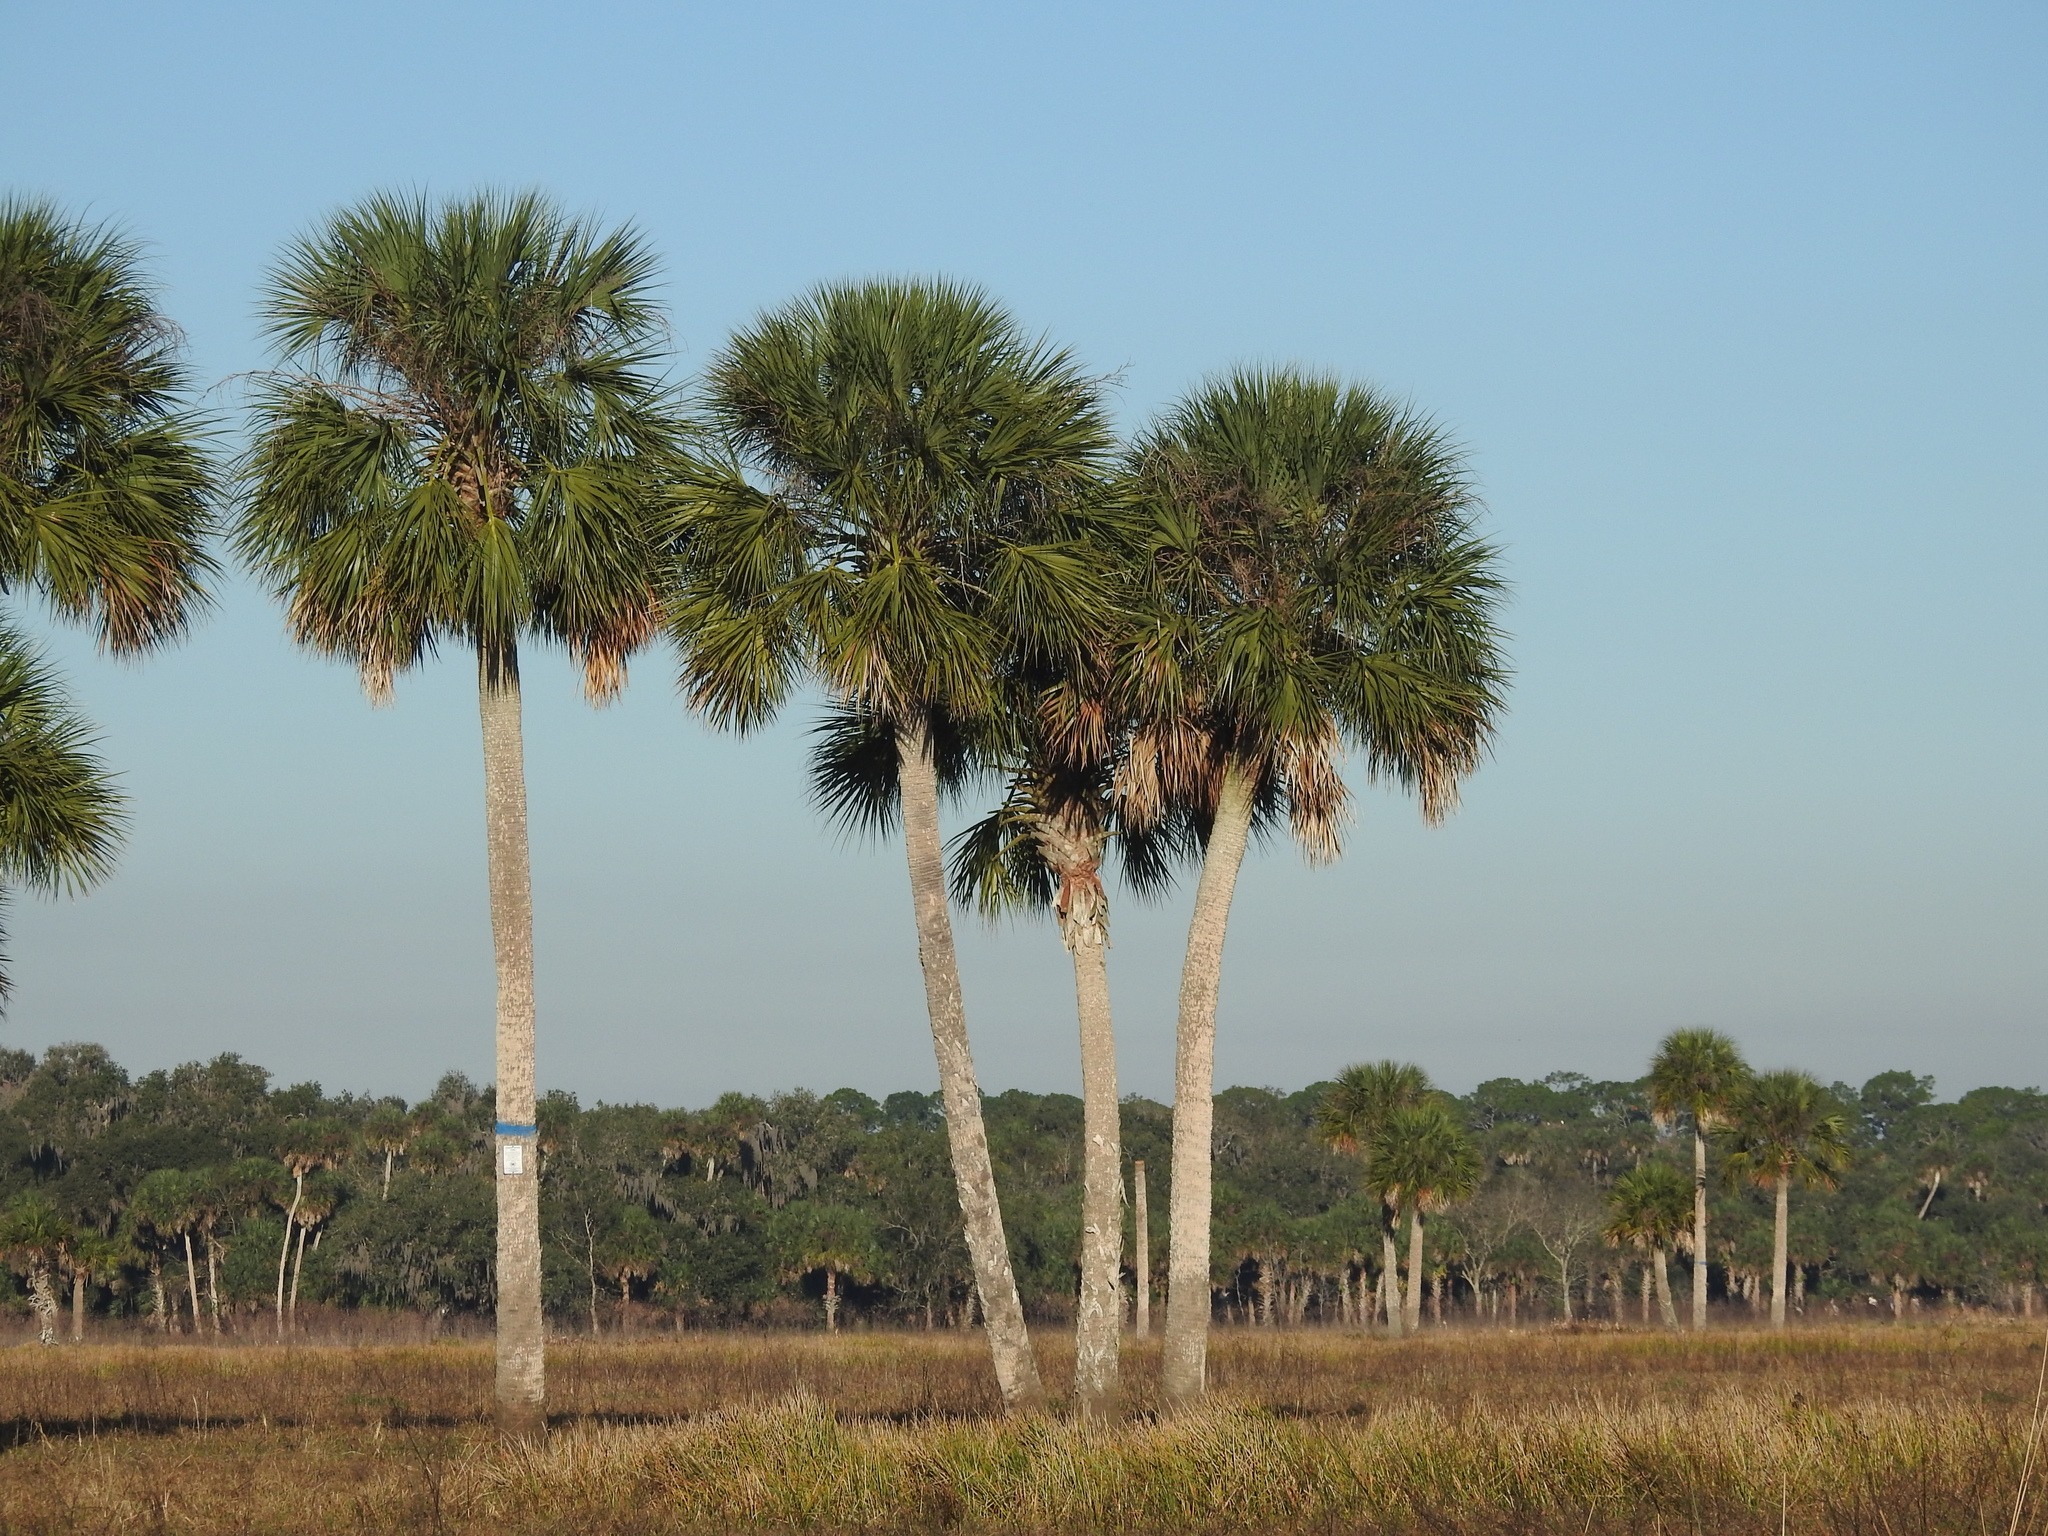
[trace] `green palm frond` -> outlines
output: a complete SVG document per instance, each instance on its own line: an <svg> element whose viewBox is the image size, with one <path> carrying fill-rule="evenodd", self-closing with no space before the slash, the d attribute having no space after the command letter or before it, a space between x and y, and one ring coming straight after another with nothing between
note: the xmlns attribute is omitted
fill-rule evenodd
<svg viewBox="0 0 2048 1536"><path fill-rule="evenodd" d="M256 437L242 464L244 503L234 547L286 604L290 628L301 644L355 663L374 696L442 642L473 648L491 664L528 632L565 644L582 664L590 697L608 699L623 683L626 660L659 626L668 553L675 540L671 486L693 470L678 404L652 370L663 327L651 295L655 272L652 250L630 228L602 234L531 194L480 196L431 206L425 199L378 196L340 214L286 252L265 295L264 318L282 363L255 391Z"/></svg>
<svg viewBox="0 0 2048 1536"><path fill-rule="evenodd" d="M182 405L189 382L179 356L179 335L156 308L154 292L142 276L139 246L116 233L67 220L46 202L0 200L0 590L34 591L61 617L95 627L102 645L119 655L148 651L178 636L206 601L204 583L216 570L208 549L218 491L206 424Z"/></svg>

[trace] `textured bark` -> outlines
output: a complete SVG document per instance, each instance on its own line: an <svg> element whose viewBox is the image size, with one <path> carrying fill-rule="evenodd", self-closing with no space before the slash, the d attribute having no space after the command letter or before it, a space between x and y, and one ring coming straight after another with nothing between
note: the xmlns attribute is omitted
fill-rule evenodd
<svg viewBox="0 0 2048 1536"><path fill-rule="evenodd" d="M1133 1162L1134 1208L1134 1243L1133 1264L1135 1280L1134 1303L1134 1334L1141 1339L1149 1337L1151 1280L1149 1248L1149 1209L1145 1161L1141 1159Z"/></svg>
<svg viewBox="0 0 2048 1536"><path fill-rule="evenodd" d="M1786 1301L1788 1250L1789 1173L1781 1173L1775 1183L1774 1237L1771 1301L1771 1326L1781 1331L1786 1325Z"/></svg>
<svg viewBox="0 0 2048 1536"><path fill-rule="evenodd" d="M1411 1209L1410 1239L1404 1325L1409 1333L1419 1333L1421 1321L1421 1303L1423 1280L1424 1236L1424 1216L1419 1200Z"/></svg>
<svg viewBox="0 0 2048 1536"><path fill-rule="evenodd" d="M159 1331L167 1334L171 1329L162 1277L162 1263L156 1252L150 1254L149 1269Z"/></svg>
<svg viewBox="0 0 2048 1536"><path fill-rule="evenodd" d="M1114 1415L1119 1386L1122 1161L1114 1036L1106 964L1106 935L1098 924L1072 941L1080 1036L1084 1109L1084 1182L1080 1292L1076 1334L1075 1401L1084 1419Z"/></svg>
<svg viewBox="0 0 2048 1536"><path fill-rule="evenodd" d="M1669 1282L1667 1256L1663 1247L1659 1246L1653 1250L1657 1300L1661 1321L1665 1327L1675 1329L1679 1325Z"/></svg>
<svg viewBox="0 0 2048 1536"><path fill-rule="evenodd" d="M287 1316L291 1331L296 1332L296 1301L302 1273L306 1246L307 1228L302 1225L299 1229L287 1301Z"/></svg>
<svg viewBox="0 0 2048 1536"><path fill-rule="evenodd" d="M189 1229L183 1236L191 1311L191 1331L195 1335L199 1332L201 1314L197 1282L196 1266Z"/></svg>
<svg viewBox="0 0 2048 1536"><path fill-rule="evenodd" d="M949 910L937 805L937 774L923 728L906 725L897 735L900 801L919 952L964 1231L999 1388L1006 1407L1014 1409L1040 1406L1045 1396L1028 1335L1002 1221L971 1054Z"/></svg>
<svg viewBox="0 0 2048 1536"><path fill-rule="evenodd" d="M218 1261L219 1247L210 1227L205 1236L208 1265L208 1303L211 1331L217 1336L222 1333L220 1314L220 1296L218 1274Z"/></svg>
<svg viewBox="0 0 2048 1536"><path fill-rule="evenodd" d="M509 649L501 656L480 655L479 695L483 753L489 896L496 976L496 1113L499 1123L531 1127L535 1114L535 1016L533 932L519 676L516 654ZM532 1135L516 1134L495 1137L497 1217L496 1260L496 1421L502 1434L529 1439L545 1431L545 1342L542 1310L538 1172ZM506 1173L506 1145L520 1145L521 1172Z"/></svg>
<svg viewBox="0 0 2048 1536"><path fill-rule="evenodd" d="M826 1278L824 1304L826 1323L828 1333L835 1333L839 1301L836 1270L828 1266L826 1270Z"/></svg>
<svg viewBox="0 0 2048 1536"><path fill-rule="evenodd" d="M1390 1219L1382 1223L1382 1271L1375 1293L1379 1311L1384 1320L1390 1336L1398 1338L1403 1334L1404 1313L1399 1301L1399 1270L1397 1246Z"/></svg>
<svg viewBox="0 0 2048 1536"><path fill-rule="evenodd" d="M38 1260L31 1263L29 1276L31 1305L39 1324L39 1343L46 1347L54 1346L57 1338L55 1321L57 1310L57 1303L51 1269L47 1263Z"/></svg>
<svg viewBox="0 0 2048 1536"><path fill-rule="evenodd" d="M81 1268L74 1267L72 1275L71 1319L71 1338L74 1343L83 1343L85 1334L84 1324L86 1293L86 1276Z"/></svg>
<svg viewBox="0 0 2048 1536"><path fill-rule="evenodd" d="M1695 1124L1694 1235L1692 1253L1692 1296L1691 1327L1702 1331L1706 1325L1708 1287L1707 1248L1707 1181L1706 1140L1700 1128Z"/></svg>
<svg viewBox="0 0 2048 1536"><path fill-rule="evenodd" d="M1210 1292L1214 1046L1221 966L1229 912L1251 822L1251 783L1235 766L1224 773L1196 894L1181 982L1177 1023L1169 1248L1169 1289L1162 1366L1162 1390L1168 1407L1192 1406L1206 1390L1206 1349L1211 1310Z"/></svg>

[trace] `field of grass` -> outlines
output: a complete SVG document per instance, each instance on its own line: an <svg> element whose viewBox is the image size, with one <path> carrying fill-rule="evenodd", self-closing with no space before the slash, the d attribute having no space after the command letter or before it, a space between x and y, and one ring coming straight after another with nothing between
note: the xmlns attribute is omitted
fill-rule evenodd
<svg viewBox="0 0 2048 1536"><path fill-rule="evenodd" d="M796 1528L807 1530L1617 1532L2009 1533L2032 1424L2042 1339L2031 1327L1974 1324L1798 1330L1780 1339L1734 1328L1697 1340L1644 1333L1447 1332L1398 1345L1331 1332L1222 1332L1215 1341L1213 1407L1175 1420L1153 1415L1157 1346L1132 1351L1126 1423L1093 1431L1053 1414L1021 1421L998 1418L980 1339L948 1334L738 1335L562 1343L549 1354L554 1433L540 1448L499 1445L488 1429L490 1352L473 1341L399 1346L209 1347L171 1343L0 1350L0 1529L7 1531L592 1533ZM2048 1502L2036 1488L2016 1528L2048 1531ZM1049 1346L1043 1361L1055 1381L1066 1365Z"/></svg>

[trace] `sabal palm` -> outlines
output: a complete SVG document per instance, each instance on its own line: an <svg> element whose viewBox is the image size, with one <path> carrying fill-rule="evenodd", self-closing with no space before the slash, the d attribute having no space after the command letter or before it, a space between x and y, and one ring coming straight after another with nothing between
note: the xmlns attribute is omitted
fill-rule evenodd
<svg viewBox="0 0 2048 1536"><path fill-rule="evenodd" d="M1180 988L1177 1035L1169 1306L1163 1384L1168 1400L1183 1404L1203 1391L1210 1302L1207 1276L1215 1014L1229 904L1254 820L1284 817L1311 859L1335 858L1349 799L1341 771L1347 751L1359 753L1369 774L1416 790L1428 820L1446 815L1489 740L1503 687L1494 551L1474 536L1475 502L1459 451L1431 424L1370 389L1295 371L1243 371L1212 382L1169 411L1132 450L1130 492L1147 521L1145 574L1152 601L1129 652L1128 689L1144 711L1128 785L1137 806L1185 807L1208 831Z"/></svg>
<svg viewBox="0 0 2048 1536"><path fill-rule="evenodd" d="M1423 1103L1433 1090L1426 1072L1417 1065L1384 1060L1345 1067L1317 1105L1315 1125L1317 1137L1337 1150L1352 1154L1365 1154L1379 1128L1394 1110ZM1379 1201L1382 1260L1379 1290L1390 1333L1398 1336L1402 1330L1402 1307L1399 1292L1395 1229L1399 1202L1399 1186L1368 1166L1369 1192Z"/></svg>
<svg viewBox="0 0 2048 1536"><path fill-rule="evenodd" d="M480 196L432 207L424 199L377 196L339 215L288 251L271 278L263 313L284 365L260 388L237 549L286 605L291 632L305 646L353 662L373 700L387 697L393 677L448 643L473 654L478 665L491 915L497 974L498 1413L508 1432L531 1433L543 1424L545 1378L534 1122L534 1009L531 903L520 707L519 647L527 638L564 643L582 664L587 694L600 702L623 685L626 658L657 626L661 494L678 443L676 418L649 368L663 325L653 300L654 259L632 230L602 233L529 196Z"/></svg>
<svg viewBox="0 0 2048 1536"><path fill-rule="evenodd" d="M1671 1164L1651 1161L1629 1170L1615 1180L1609 1195L1612 1216L1605 1235L1610 1243L1634 1247L1651 1254L1660 1315L1666 1328L1678 1326L1669 1283L1667 1253L1688 1237L1691 1214L1691 1188L1683 1173Z"/></svg>
<svg viewBox="0 0 2048 1536"><path fill-rule="evenodd" d="M1074 1396L1084 1418L1112 1417L1120 1383L1122 1228L1122 1162L1113 1014L1108 978L1109 902L1102 876L1107 848L1116 844L1128 883L1141 894L1155 894L1166 886L1174 857L1186 851L1182 828L1124 827L1114 786L1128 741L1101 667L1082 664L1055 678L1027 670L1008 715L1011 740L998 755L1010 774L1004 802L955 840L954 895L992 918L1020 909L1051 911L1072 962L1079 1028L1083 1094L1083 1204Z"/></svg>
<svg viewBox="0 0 2048 1536"><path fill-rule="evenodd" d="M48 1199L37 1193L21 1195L0 1214L0 1256L25 1271L29 1284L31 1308L38 1320L40 1344L48 1347L56 1343L55 1321L57 1306L53 1275L80 1234Z"/></svg>
<svg viewBox="0 0 2048 1536"><path fill-rule="evenodd" d="M158 1238L180 1241L184 1255L194 1333L198 1330L200 1311L192 1233L198 1223L203 1179L198 1173L171 1168L158 1168L144 1175L131 1194L128 1207L131 1218ZM164 1307L159 1279L159 1319L168 1332L171 1317ZM159 1272L153 1269L153 1279L159 1278Z"/></svg>
<svg viewBox="0 0 2048 1536"><path fill-rule="evenodd" d="M177 332L159 312L135 243L108 230L69 220L45 202L0 201L0 594L39 594L60 618L93 626L104 649L119 655L143 654L178 636L204 601L216 484L201 425L181 404L188 380L178 355ZM79 892L105 876L119 840L119 798L54 678L14 630L0 620L0 889ZM5 999L8 975L0 962L0 1003Z"/></svg>
<svg viewBox="0 0 2048 1536"><path fill-rule="evenodd" d="M1052 657L1075 649L1101 627L1100 582L1067 534L1097 484L1112 441L1094 386L1067 355L1027 336L983 294L937 281L889 281L828 286L759 319L725 346L709 369L705 413L730 462L694 485L673 621L688 696L713 722L744 729L766 722L803 681L820 683L843 709L835 735L867 740L874 802L893 806L902 820L926 994L965 1233L1002 1394L1014 1406L1042 1396L1003 1231L971 1056L950 920L937 808L947 751L999 718L1010 658L1022 650Z"/></svg>
<svg viewBox="0 0 2048 1536"><path fill-rule="evenodd" d="M1393 1107L1373 1129L1366 1151L1375 1179L1405 1198L1410 1214L1408 1281L1405 1302L1405 1327L1412 1333L1420 1328L1425 1215L1470 1197L1484 1172L1480 1154L1442 1097L1432 1096L1420 1102Z"/></svg>
<svg viewBox="0 0 2048 1536"><path fill-rule="evenodd" d="M1651 1065L1648 1084L1651 1111L1659 1124L1669 1125L1683 1116L1692 1126L1694 1149L1691 1326L1697 1330L1706 1327L1708 1276L1708 1246L1707 1157L1708 1135L1722 1122L1751 1075L1733 1039L1711 1029L1684 1029L1672 1032L1660 1045Z"/></svg>
<svg viewBox="0 0 2048 1536"><path fill-rule="evenodd" d="M1726 1168L1731 1181L1745 1180L1773 1190L1775 1203L1772 1270L1771 1320L1774 1329L1786 1326L1789 1195L1791 1184L1829 1189L1837 1188L1850 1156L1847 1123L1824 1088L1810 1074L1787 1070L1761 1074L1748 1083L1735 1103L1726 1134Z"/></svg>

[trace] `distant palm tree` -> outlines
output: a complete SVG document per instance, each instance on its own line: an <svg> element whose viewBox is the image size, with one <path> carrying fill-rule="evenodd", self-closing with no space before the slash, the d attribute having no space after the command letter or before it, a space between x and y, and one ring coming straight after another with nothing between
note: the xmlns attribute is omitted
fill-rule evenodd
<svg viewBox="0 0 2048 1536"><path fill-rule="evenodd" d="M1666 1036L1652 1062L1649 1077L1650 1107L1658 1124L1668 1125L1683 1117L1691 1123L1694 1145L1694 1192L1691 1326L1696 1330L1706 1327L1708 1268L1707 1155L1708 1135L1723 1122L1751 1075L1733 1039L1710 1029L1681 1029Z"/></svg>
<svg viewBox="0 0 2048 1536"><path fill-rule="evenodd" d="M88 1230L82 1230L74 1238L65 1257L72 1279L71 1337L74 1343L82 1343L85 1336L84 1323L88 1288L94 1284L106 1284L116 1279L126 1265L138 1257L129 1243Z"/></svg>
<svg viewBox="0 0 2048 1536"><path fill-rule="evenodd" d="M382 1159L380 1200L388 1200L395 1159L403 1154L417 1132L414 1123L405 1113L402 1107L387 1104L372 1111L363 1123L362 1137L365 1148Z"/></svg>
<svg viewBox="0 0 2048 1536"><path fill-rule="evenodd" d="M1432 1097L1422 1102L1394 1107L1374 1128L1367 1149L1368 1164L1378 1178L1404 1194L1411 1217L1404 1324L1409 1333L1420 1331L1425 1213L1442 1209L1470 1197L1478 1185L1484 1167L1477 1149L1442 1097Z"/></svg>
<svg viewBox="0 0 2048 1536"><path fill-rule="evenodd" d="M1361 753L1368 773L1416 789L1427 820L1445 816L1489 741L1504 679L1495 616L1499 587L1493 551L1472 535L1477 506L1459 453L1440 431L1385 396L1322 376L1290 371L1245 371L1213 381L1173 408L1133 448L1129 495L1146 519L1144 571L1151 603L1129 646L1126 687L1141 716L1127 786L1135 809L1181 807L1206 835L1182 976L1177 1031L1168 1305L1163 1386L1169 1404L1189 1404L1206 1386L1215 1018L1226 924L1239 868L1254 822L1284 817L1311 860L1335 858L1349 801L1341 770L1347 748Z"/></svg>
<svg viewBox="0 0 2048 1536"><path fill-rule="evenodd" d="M1786 1070L1761 1074L1748 1084L1737 1101L1726 1134L1726 1168L1731 1181L1745 1180L1774 1191L1775 1203L1772 1271L1771 1322L1777 1330L1786 1327L1789 1191L1792 1184L1829 1189L1837 1187L1850 1155L1846 1122L1825 1089L1807 1073Z"/></svg>
<svg viewBox="0 0 2048 1536"><path fill-rule="evenodd" d="M524 1436L544 1429L545 1377L535 1139L533 951L519 660L523 638L563 642L582 663L587 696L601 702L622 688L627 658L657 627L661 496L679 440L670 401L649 370L663 324L652 297L654 258L631 230L602 234L530 196L481 196L431 207L424 198L374 197L336 217L288 252L271 279L264 318L286 365L260 389L237 549L285 604L296 640L357 665L372 700L388 698L393 678L446 643L473 653L478 670L491 916L497 975L497 1407L502 1430Z"/></svg>
<svg viewBox="0 0 2048 1536"><path fill-rule="evenodd" d="M1611 1220L1606 1233L1609 1243L1634 1247L1651 1255L1660 1316L1665 1327L1676 1328L1678 1323L1669 1283L1667 1255L1671 1248L1690 1239L1691 1188L1682 1171L1668 1163L1649 1161L1618 1176L1610 1191Z"/></svg>
<svg viewBox="0 0 2048 1536"><path fill-rule="evenodd" d="M40 1343L47 1347L55 1344L57 1303L53 1275L65 1263L79 1233L47 1198L33 1193L18 1197L0 1216L0 1255L27 1273L31 1307L38 1320Z"/></svg>
<svg viewBox="0 0 2048 1536"><path fill-rule="evenodd" d="M118 655L142 655L179 636L204 599L217 486L200 423L180 407L187 382L175 330L158 310L135 243L107 229L69 220L46 202L0 200L0 594L35 593L61 618L95 627L104 648ZM120 799L55 679L13 627L0 618L0 900L11 886L67 895L88 889L108 873L121 831ZM0 958L0 1005L7 996L8 973Z"/></svg>
<svg viewBox="0 0 2048 1536"><path fill-rule="evenodd" d="M824 1313L827 1332L835 1332L840 1304L839 1283L841 1279L865 1280L871 1278L879 1263L878 1241L872 1217L859 1208L802 1200L784 1207L774 1218L772 1240L784 1256L788 1274L793 1279L821 1271L825 1272Z"/></svg>
<svg viewBox="0 0 2048 1536"><path fill-rule="evenodd" d="M1005 1238L971 1054L948 903L938 806L942 787L973 761L973 739L999 724L1009 659L1021 650L1052 658L1076 651L1103 629L1102 583L1068 533L1099 484L1113 440L1094 385L1065 354L1031 338L981 292L935 281L883 281L825 286L743 329L711 363L704 405L726 463L703 474L686 498L689 514L672 623L688 697L713 722L746 730L766 722L804 679L817 680L839 704L824 745L867 744L829 758L864 762L874 781L857 805L889 804L903 827L926 998L965 1233L1000 1390L1007 1406L1027 1406L1043 1398ZM838 780L829 764L819 790L832 804Z"/></svg>
<svg viewBox="0 0 2048 1536"><path fill-rule="evenodd" d="M275 1306L276 1332L281 1339L287 1331L287 1269L296 1232L301 1236L299 1222L306 1195L306 1179L312 1172L337 1166L348 1153L348 1136L345 1128L334 1121L315 1121L292 1127L277 1156L294 1181L279 1256Z"/></svg>
<svg viewBox="0 0 2048 1536"><path fill-rule="evenodd" d="M192 1234L198 1223L202 1179L197 1173L162 1167L145 1174L130 1195L129 1215L158 1239L181 1242L186 1266L193 1331L199 1329L200 1309ZM158 1314L167 1332L170 1326L169 1312L164 1307L159 1268L153 1267L152 1274L157 1283Z"/></svg>
<svg viewBox="0 0 2048 1536"><path fill-rule="evenodd" d="M1419 1066L1385 1060L1367 1064L1356 1064L1344 1068L1316 1106L1315 1130L1318 1138L1342 1153L1365 1154L1378 1130L1394 1110L1423 1103L1434 1090L1425 1071ZM1382 1268L1379 1289L1390 1332L1397 1337L1402 1331L1402 1308L1398 1288L1398 1264L1395 1233L1400 1194L1398 1183L1381 1177L1369 1164L1367 1174L1381 1211Z"/></svg>

